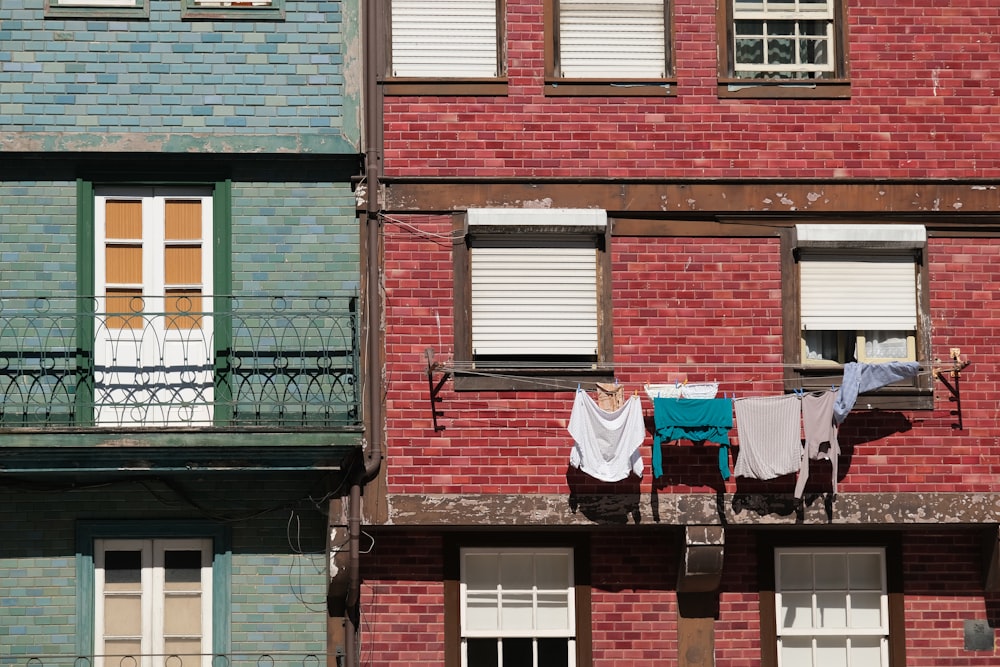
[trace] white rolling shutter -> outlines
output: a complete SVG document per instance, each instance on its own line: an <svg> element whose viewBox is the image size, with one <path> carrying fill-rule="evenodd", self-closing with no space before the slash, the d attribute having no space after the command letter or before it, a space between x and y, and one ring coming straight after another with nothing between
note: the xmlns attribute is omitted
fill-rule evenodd
<svg viewBox="0 0 1000 667"><path fill-rule="evenodd" d="M892 330L911 331L916 329L917 300L915 262L911 255L867 256L855 256L839 257L803 258L800 262L801 296L801 322L803 330Z"/></svg>
<svg viewBox="0 0 1000 667"><path fill-rule="evenodd" d="M597 302L596 248L593 237L572 236L567 238L542 240L534 237L518 242L503 238L478 238L471 250L471 309L473 350L475 355L596 355L598 341Z"/></svg>
<svg viewBox="0 0 1000 667"><path fill-rule="evenodd" d="M665 8L663 0L604 0L599 2L584 0L559 0L559 55L561 75L567 78L663 78L666 74Z"/></svg>
<svg viewBox="0 0 1000 667"><path fill-rule="evenodd" d="M498 29L496 0L391 0L392 44L392 74L397 77L499 77L497 43Z"/></svg>

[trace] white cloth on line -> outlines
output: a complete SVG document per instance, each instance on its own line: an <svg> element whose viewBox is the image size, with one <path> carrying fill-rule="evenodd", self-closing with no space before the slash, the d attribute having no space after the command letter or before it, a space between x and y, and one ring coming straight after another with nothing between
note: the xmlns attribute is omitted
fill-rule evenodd
<svg viewBox="0 0 1000 667"><path fill-rule="evenodd" d="M765 480L771 479L800 471L802 449L801 435L801 407L799 397L791 395L738 398L734 400L734 406L739 444L739 449L734 471L734 476Z"/></svg>
<svg viewBox="0 0 1000 667"><path fill-rule="evenodd" d="M603 411L584 390L578 389L567 429L575 441L570 454L570 464L600 481L615 482L627 478L631 471L641 478L644 464L641 456L640 447L646 435L641 401L637 395L633 395L617 410L611 412Z"/></svg>

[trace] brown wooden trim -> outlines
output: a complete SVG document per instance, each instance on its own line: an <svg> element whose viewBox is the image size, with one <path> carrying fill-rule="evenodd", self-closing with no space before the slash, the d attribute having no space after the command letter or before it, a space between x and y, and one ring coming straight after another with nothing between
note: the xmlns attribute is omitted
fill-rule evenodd
<svg viewBox="0 0 1000 667"><path fill-rule="evenodd" d="M508 92L508 85L506 80L497 80L477 82L461 82L445 80L425 81L411 81L395 80L382 82L383 89L386 96L506 96Z"/></svg>
<svg viewBox="0 0 1000 667"><path fill-rule="evenodd" d="M757 224L741 221L691 220L664 220L641 218L615 217L612 222L612 235L616 237L723 237L727 238L738 237L779 237L783 229L795 223L787 221L773 225Z"/></svg>
<svg viewBox="0 0 1000 667"><path fill-rule="evenodd" d="M665 80L658 82L632 81L614 82L589 82L578 80L564 79L562 80L547 80L544 86L544 96L551 97L596 96L603 97L677 97L677 85L675 80Z"/></svg>
<svg viewBox="0 0 1000 667"><path fill-rule="evenodd" d="M431 179L386 177L384 181L384 210L388 213L434 213L462 211L479 206L523 208L527 203L543 201L553 208L602 208L615 217L642 214L655 218L689 220L696 216L723 216L741 220L813 220L834 215L846 222L868 221L879 215L880 221L905 222L928 221L941 230L953 225L967 232L982 224L1000 230L1000 187L997 183L963 182L885 182L795 181L674 181L666 182L611 180L574 181Z"/></svg>
<svg viewBox="0 0 1000 667"><path fill-rule="evenodd" d="M717 89L717 97L724 99L851 99L851 88L849 83L819 79L802 80L802 83L790 83L786 81L770 81L739 79L718 82Z"/></svg>
<svg viewBox="0 0 1000 667"><path fill-rule="evenodd" d="M596 277L598 281L597 310L598 340L598 350L599 360L602 368L607 369L613 365L614 347L613 297L612 282L613 277L612 264L611 241L612 225L608 224L605 230L604 236L598 240L596 263ZM607 374L607 370L600 374Z"/></svg>
<svg viewBox="0 0 1000 667"><path fill-rule="evenodd" d="M454 347L455 358L459 360L472 360L471 315L471 278L470 253L467 239L464 234L466 217L464 213L454 213L452 217L454 302L453 309ZM454 387L458 389L458 377Z"/></svg>

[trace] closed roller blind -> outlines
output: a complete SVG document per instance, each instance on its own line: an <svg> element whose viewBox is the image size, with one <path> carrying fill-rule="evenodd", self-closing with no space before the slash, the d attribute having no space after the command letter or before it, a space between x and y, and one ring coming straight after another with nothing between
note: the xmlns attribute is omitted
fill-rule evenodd
<svg viewBox="0 0 1000 667"><path fill-rule="evenodd" d="M478 355L595 355L598 347L596 249L592 238L561 239L552 242L513 245L508 241L478 239L471 249L471 293L473 351Z"/></svg>
<svg viewBox="0 0 1000 667"><path fill-rule="evenodd" d="M392 39L392 72L395 77L499 77L498 66L496 0L391 0Z"/></svg>
<svg viewBox="0 0 1000 667"><path fill-rule="evenodd" d="M842 258L804 259L800 262L801 292L801 322L803 330L915 330L917 305L915 263L912 256L863 257L855 256Z"/></svg>
<svg viewBox="0 0 1000 667"><path fill-rule="evenodd" d="M559 0L559 46L560 68L562 76L570 78L590 77L595 78L663 78L666 73L664 0L606 0L599 2L576 0Z"/></svg>

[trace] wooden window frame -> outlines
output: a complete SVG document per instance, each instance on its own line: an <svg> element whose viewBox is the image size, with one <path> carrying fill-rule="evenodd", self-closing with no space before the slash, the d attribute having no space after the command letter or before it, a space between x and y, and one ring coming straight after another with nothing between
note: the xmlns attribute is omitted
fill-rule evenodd
<svg viewBox="0 0 1000 667"><path fill-rule="evenodd" d="M664 50L665 56L664 77L655 79L641 78L602 79L594 78L564 78L559 72L559 0L544 0L545 50L545 75L544 94L551 97L570 96L631 97L639 96L672 97L677 95L677 81L674 69L674 29L672 0L664 0Z"/></svg>
<svg viewBox="0 0 1000 667"><path fill-rule="evenodd" d="M67 4L59 2L59 0L45 0L44 9L45 18L62 19L70 18L91 19L105 18L112 19L128 19L149 20L149 0L136 0L132 5L112 4L98 0L87 0L86 4L80 3Z"/></svg>
<svg viewBox="0 0 1000 667"><path fill-rule="evenodd" d="M458 391L574 391L583 383L606 381L614 377L613 360L611 277L611 227L609 223L601 236L596 238L597 262L596 270L598 286L597 305L598 351L596 362L587 368L569 369L560 366L557 360L528 364L500 361L493 361L475 365L476 372L456 370L453 387ZM474 361L471 314L471 255L465 213L457 213L452 216L454 278L454 306L455 358L460 367L472 366ZM511 229L509 233L523 235L518 229Z"/></svg>
<svg viewBox="0 0 1000 667"><path fill-rule="evenodd" d="M98 540L194 539L211 540L212 591L212 654L228 656L231 650L230 621L231 578L232 566L231 532L228 527L201 520L135 520L85 520L77 522L75 530L76 552L76 644L77 656L93 656L95 647L94 607L96 603L95 570L95 547Z"/></svg>
<svg viewBox="0 0 1000 667"><path fill-rule="evenodd" d="M286 18L284 0L271 0L265 5L256 5L239 0L223 0L222 4L211 6L202 5L195 0L181 0L182 13L180 17L184 20L237 20L260 21L264 20L281 21Z"/></svg>
<svg viewBox="0 0 1000 667"><path fill-rule="evenodd" d="M834 5L833 9L834 69L831 76L807 79L779 79L775 78L755 79L738 78L735 69L735 55L733 51L734 31L734 0L717 0L717 39L719 47L717 95L721 98L752 98L805 99L850 99L848 34L847 23L847 2L843 0L830 0Z"/></svg>
<svg viewBox="0 0 1000 667"><path fill-rule="evenodd" d="M801 389L808 391L822 390L841 383L837 380L831 380L831 376L843 371L843 364L811 365L802 363L801 325L800 258L794 226L783 230L781 234L781 259L783 318L783 355L785 367L784 391L791 392ZM868 241L841 242L824 249L825 253L840 250L851 253L902 254L912 253L917 272L917 328L915 334L916 358L923 361L929 358L931 349L930 288L930 273L927 261L926 241L918 248L901 248L898 243L890 242L881 243ZM933 409L933 378L928 374L923 374L911 380L899 382L864 394L855 409L867 408L928 410Z"/></svg>
<svg viewBox="0 0 1000 667"><path fill-rule="evenodd" d="M576 619L576 667L591 667L593 660L591 618L591 568L589 542L587 536L557 536L539 533L488 534L484 533L446 534L443 545L444 553L443 561L445 640L444 667L461 667L461 553L463 548L504 548L527 549L568 548L573 549L575 615Z"/></svg>
<svg viewBox="0 0 1000 667"><path fill-rule="evenodd" d="M905 667L905 619L903 578L903 569L897 565L902 562L902 550L901 539L898 534L880 533L854 533L846 534L842 531L827 535L805 536L800 533L775 532L767 531L758 534L757 543L758 585L761 643L761 667L778 667L776 611L775 554L776 549L786 547L825 549L860 547L884 549L886 569L885 575L888 600L888 621L889 667Z"/></svg>
<svg viewBox="0 0 1000 667"><path fill-rule="evenodd" d="M382 30L382 40L383 48L379 55L382 61L377 70L382 73L380 80L384 94L398 96L425 95L440 96L444 95L467 96L502 96L507 94L506 41L505 20L506 0L496 0L497 24L496 42L498 76L482 78L450 77L397 77L393 75L392 64L392 0L378 0L381 4L379 9L384 20Z"/></svg>

